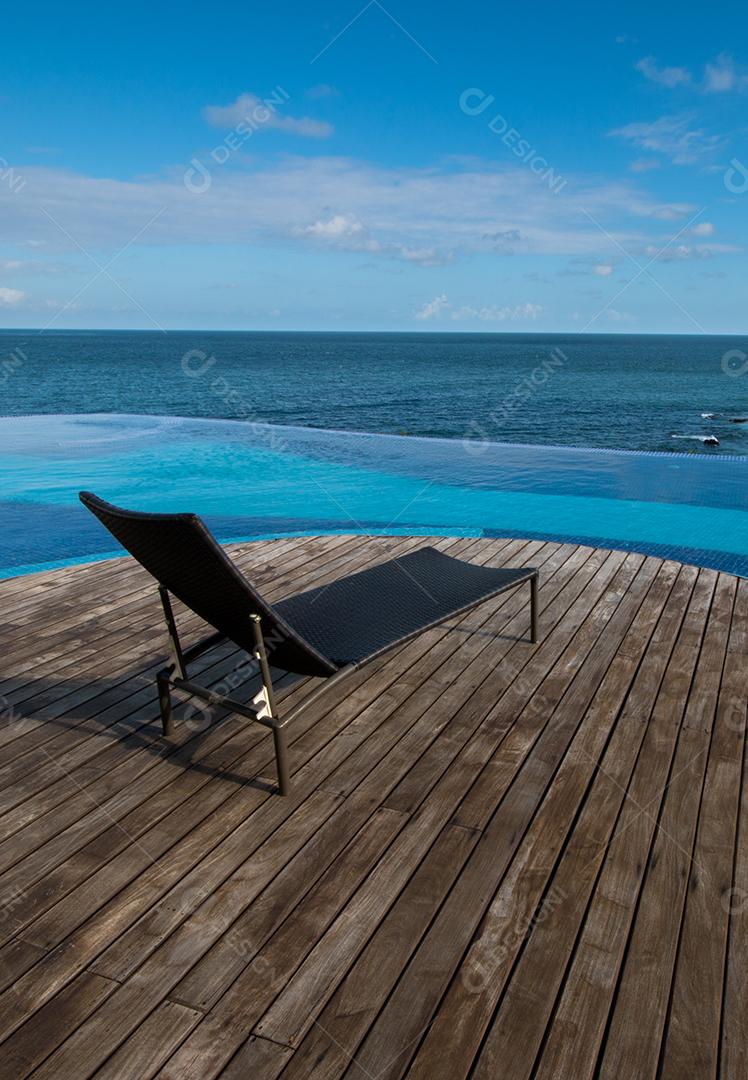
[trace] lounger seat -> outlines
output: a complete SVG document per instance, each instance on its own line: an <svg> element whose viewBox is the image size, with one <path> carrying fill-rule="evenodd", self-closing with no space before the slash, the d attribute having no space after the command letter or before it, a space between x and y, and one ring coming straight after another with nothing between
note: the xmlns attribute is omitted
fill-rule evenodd
<svg viewBox="0 0 748 1080"><path fill-rule="evenodd" d="M87 491L79 493L81 501L156 580L167 629L171 662L156 675L164 736L174 733L171 689L223 707L270 728L273 733L280 794L287 794L290 785L285 728L327 687L378 655L510 588L529 581L531 588L531 641L537 641L537 569L529 567L514 569L479 566L450 557L429 546L271 605L242 574L197 515L147 513L118 508ZM189 676L188 667L195 659L226 639L254 657L262 687L249 704L201 685ZM287 716L280 717L274 698L271 669L321 678L323 682ZM186 648L181 644L170 596L174 595L216 631Z"/></svg>
<svg viewBox="0 0 748 1080"><path fill-rule="evenodd" d="M288 624L338 667L361 664L423 631L535 576L535 569L510 569L481 566L448 556L431 547L425 547L320 587L301 593L275 604L274 608Z"/></svg>

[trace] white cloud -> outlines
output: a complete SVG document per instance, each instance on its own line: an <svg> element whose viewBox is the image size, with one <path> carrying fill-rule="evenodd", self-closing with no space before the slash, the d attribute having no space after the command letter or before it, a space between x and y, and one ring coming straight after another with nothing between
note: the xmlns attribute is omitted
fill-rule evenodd
<svg viewBox="0 0 748 1080"><path fill-rule="evenodd" d="M307 97L314 99L319 99L336 96L338 95L339 91L334 87L329 84L321 83L311 87L306 91Z"/></svg>
<svg viewBox="0 0 748 1080"><path fill-rule="evenodd" d="M59 276L78 272L78 266L74 263L67 264L54 262L40 258L28 260L12 259L0 260L0 275L11 274L17 275L21 274L25 277L34 276Z"/></svg>
<svg viewBox="0 0 748 1080"><path fill-rule="evenodd" d="M444 265L452 260L452 254L448 252L446 253L441 253L433 247L415 248L411 248L405 245L397 245L393 253L396 257L408 262L415 263L424 267Z"/></svg>
<svg viewBox="0 0 748 1080"><path fill-rule="evenodd" d="M443 293L430 301L425 303L419 311L415 313L416 320L426 321L438 318L444 309L449 307L450 305L447 295Z"/></svg>
<svg viewBox="0 0 748 1080"><path fill-rule="evenodd" d="M710 236L714 234L715 230L715 226L709 222L700 222L692 227L690 231L694 236Z"/></svg>
<svg viewBox="0 0 748 1080"><path fill-rule="evenodd" d="M648 80L670 88L689 83L691 79L691 73L684 67L659 67L653 57L646 57L637 62L635 66Z"/></svg>
<svg viewBox="0 0 748 1080"><path fill-rule="evenodd" d="M681 204L672 203L665 204L657 209L653 216L662 220L673 221L683 217L693 212L695 208L689 204Z"/></svg>
<svg viewBox="0 0 748 1080"><path fill-rule="evenodd" d="M723 53L705 65L703 80L695 87L704 94L723 93L748 89L748 72L745 68L738 66L731 55ZM639 60L635 66L648 80L671 89L692 84L693 78L691 71L684 67L660 67L652 56Z"/></svg>
<svg viewBox="0 0 748 1080"><path fill-rule="evenodd" d="M632 172L641 173L658 169L661 167L661 162L655 158L648 159L638 159L632 162L629 167Z"/></svg>
<svg viewBox="0 0 748 1080"><path fill-rule="evenodd" d="M664 248L659 248L654 245L648 245L644 250L644 254L661 262L670 262L708 259L716 255L740 253L742 249L738 245L726 244L688 244L672 245Z"/></svg>
<svg viewBox="0 0 748 1080"><path fill-rule="evenodd" d="M721 53L713 62L706 64L703 89L705 93L721 93L748 89L748 73L738 67L732 57L725 53Z"/></svg>
<svg viewBox="0 0 748 1080"><path fill-rule="evenodd" d="M493 321L534 320L542 313L542 305L527 303L511 306L502 306L492 305L479 307L463 306L452 313L452 319L458 321L468 320Z"/></svg>
<svg viewBox="0 0 748 1080"><path fill-rule="evenodd" d="M682 165L696 163L719 148L723 141L720 136L707 134L703 129L691 127L694 117L687 114L672 116L664 116L653 122L633 123L609 132L611 136L623 138L644 149L660 153L668 157L676 164Z"/></svg>
<svg viewBox="0 0 748 1080"><path fill-rule="evenodd" d="M315 240L335 249L349 251L363 251L388 256L424 266L442 265L450 260L450 256L442 254L432 247L413 248L403 244L386 241L381 242L372 237L362 222L353 215L340 213L326 219L320 219L309 225L293 228L292 233L297 237Z"/></svg>
<svg viewBox="0 0 748 1080"><path fill-rule="evenodd" d="M326 221L318 220L312 224L303 227L298 231L303 234L329 240L336 240L362 237L365 232L363 224L350 215L336 214Z"/></svg>
<svg viewBox="0 0 748 1080"><path fill-rule="evenodd" d="M609 264L599 264L594 267L594 273L599 276L610 276L614 271L614 267Z"/></svg>
<svg viewBox="0 0 748 1080"><path fill-rule="evenodd" d="M481 306L463 305L451 311L450 317L454 321L470 321L494 322L536 320L543 311L542 305L527 302L522 304L501 306L495 305L485 305ZM422 322L440 318L443 313L452 308L452 304L444 292L430 301L425 303L414 317Z"/></svg>
<svg viewBox="0 0 748 1080"><path fill-rule="evenodd" d="M330 123L307 117L293 117L284 113L285 105L282 93L263 99L251 93L246 93L239 96L234 102L224 106L208 105L203 110L203 116L210 125L218 128L231 129L243 124L253 131L268 129L280 130L307 137L322 138L330 136L334 129Z"/></svg>
<svg viewBox="0 0 748 1080"><path fill-rule="evenodd" d="M7 306L13 306L19 303L26 298L26 293L20 290L4 287L0 287L0 304Z"/></svg>
<svg viewBox="0 0 748 1080"><path fill-rule="evenodd" d="M657 201L628 181L592 182L581 178L569 183L562 198L550 191L526 168L502 169L475 161L459 168L453 161L433 168L387 167L332 156L290 157L265 165L228 163L218 167L206 156L212 184L200 194L186 188L184 164L163 176L121 180L88 176L56 168L26 167L23 198L4 200L3 236L6 243L32 243L56 257L62 252L78 254L76 243L95 253L114 252L137 236L137 245L264 245L290 242L432 266L470 255L497 256L497 234L519 256L550 255L609 260L609 243L585 211L628 251L659 240L652 224L679 220L696 209L688 203ZM42 212L44 206L61 227Z"/></svg>
<svg viewBox="0 0 748 1080"><path fill-rule="evenodd" d="M80 310L84 307L81 303L73 302L66 300L62 300L54 298L49 298L44 301L44 307L54 310L76 311ZM127 310L124 308L116 308L115 310Z"/></svg>

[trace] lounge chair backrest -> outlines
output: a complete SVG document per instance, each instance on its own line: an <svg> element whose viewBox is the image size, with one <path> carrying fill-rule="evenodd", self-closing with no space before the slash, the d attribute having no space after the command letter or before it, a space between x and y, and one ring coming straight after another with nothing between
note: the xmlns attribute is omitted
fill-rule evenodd
<svg viewBox="0 0 748 1080"><path fill-rule="evenodd" d="M235 566L197 515L186 513L154 513L125 510L106 502L90 492L80 492L80 500L105 526L131 555L164 587L206 622L246 651L252 652L254 648L253 630L250 618L251 614L260 614L269 660L286 669L312 675L329 675L336 670L335 665L321 655L280 618Z"/></svg>

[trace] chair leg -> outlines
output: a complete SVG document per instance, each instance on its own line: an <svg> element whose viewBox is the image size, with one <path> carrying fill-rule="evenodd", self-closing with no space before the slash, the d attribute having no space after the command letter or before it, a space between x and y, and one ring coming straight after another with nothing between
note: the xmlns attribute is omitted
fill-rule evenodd
<svg viewBox="0 0 748 1080"><path fill-rule="evenodd" d="M157 675L157 682L159 703L161 714L163 735L170 738L174 733L174 721L171 698L169 677L168 673L162 672Z"/></svg>
<svg viewBox="0 0 748 1080"><path fill-rule="evenodd" d="M531 641L533 644L537 643L538 637L538 580L537 576L533 576L530 580L531 588Z"/></svg>
<svg viewBox="0 0 748 1080"><path fill-rule="evenodd" d="M285 731L282 727L274 726L273 733L276 761L279 793L283 796L287 795L290 787L290 777L287 752L287 745Z"/></svg>

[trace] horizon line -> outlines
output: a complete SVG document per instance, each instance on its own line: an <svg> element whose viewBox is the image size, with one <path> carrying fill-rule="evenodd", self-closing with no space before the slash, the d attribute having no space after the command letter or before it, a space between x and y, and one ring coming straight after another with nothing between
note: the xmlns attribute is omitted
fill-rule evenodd
<svg viewBox="0 0 748 1080"><path fill-rule="evenodd" d="M559 336L585 338L600 337L682 337L686 338L737 337L748 337L748 330L722 331L643 330L637 331L612 330L600 331L550 330L529 330L379 329L338 328L328 329L262 327L246 328L187 327L167 328L121 327L81 327L64 328L30 327L0 327L0 334L34 334L38 336L53 336L63 334L88 333L136 333L160 335L192 333L249 334L390 334L420 336L509 336L518 337Z"/></svg>

